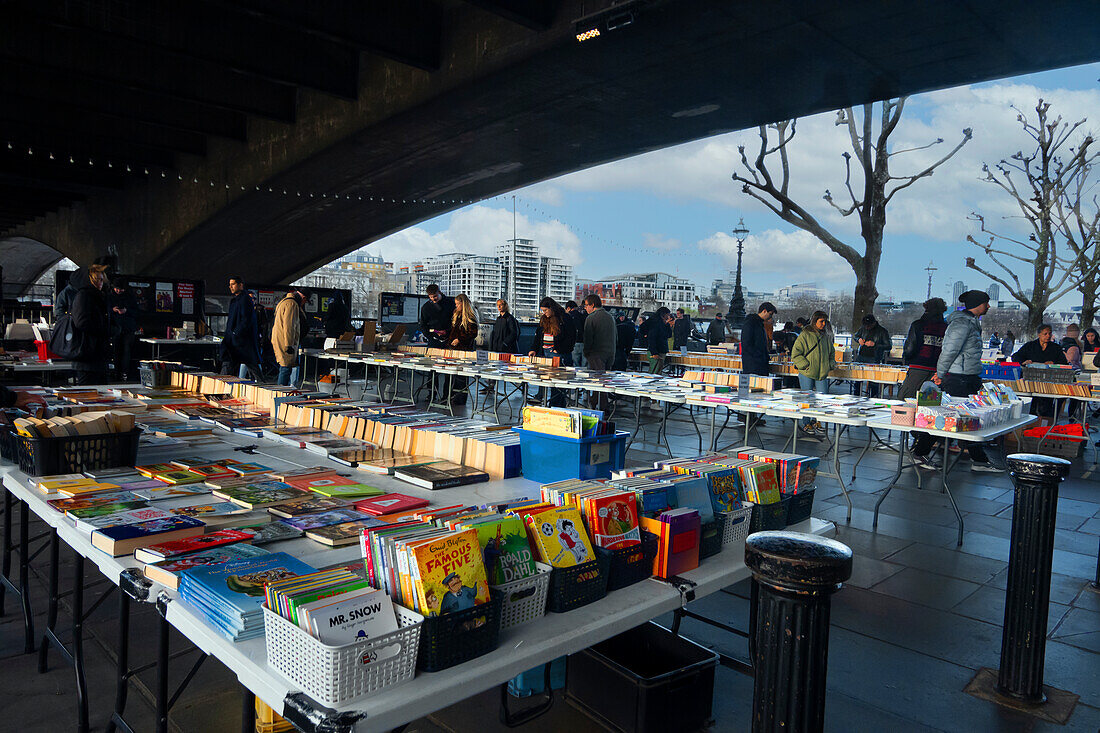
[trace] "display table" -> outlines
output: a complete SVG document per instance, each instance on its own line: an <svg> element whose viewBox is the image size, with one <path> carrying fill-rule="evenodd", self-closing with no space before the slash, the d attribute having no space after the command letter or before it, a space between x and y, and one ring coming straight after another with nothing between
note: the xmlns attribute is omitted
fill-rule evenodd
<svg viewBox="0 0 1100 733"><path fill-rule="evenodd" d="M892 424L888 418L871 420L866 423L867 428L903 433L903 437L899 442L897 467L894 475L875 504L873 527L877 527L880 506L900 478L904 466L903 459L909 451L907 436L913 432L926 433L935 437L941 438L943 461L940 471L943 492L947 495L958 522L958 547L963 544L964 523L962 515L951 492L947 477L950 472L959 462L961 455L952 461L948 448L949 439L965 443L983 443L998 439L1008 434L1024 428L1037 421L1037 417L1029 414L996 426L977 431L957 432Z"/></svg>
<svg viewBox="0 0 1100 733"><path fill-rule="evenodd" d="M264 638L235 643L220 635L169 589L146 582L147 591L133 600L155 603L165 624L173 626L204 653L219 660L235 673L243 686L302 729L321 731L386 731L500 684L523 671L580 650L681 606L685 601L676 587L653 578L608 594L605 598L565 614L550 614L525 625L503 631L498 649L464 664L436 673L420 673L411 681L352 702L334 711L320 706L298 692L293 682L268 665ZM69 519L46 504L49 497L28 486L26 475L10 466L3 474L6 504L16 500L27 510L42 518L53 532L52 540L70 548L77 555L76 576L82 589L84 562L89 561L114 584L131 585L139 564L130 556L113 558L91 546L90 536L76 529ZM520 478L489 482L432 493L387 476L376 476L355 472L362 480L381 489L429 498L436 503L483 503L537 495L538 484ZM250 458L275 468L316 465L320 460L316 454L271 441L228 434L221 446L206 446L198 451L213 460L226 457L245 458L238 449L255 446ZM701 597L748 577L742 546L730 546L684 576L695 583L695 597ZM269 544L271 551L285 551L317 567L361 558L358 545L332 549L304 538ZM168 636L165 625L158 648L158 718L167 723L167 689ZM130 611L120 611L120 636L126 648L120 650L120 689L125 690ZM80 622L73 625L73 658L80 690L85 689ZM826 535L834 530L833 524L811 518L791 529ZM143 450L138 460L146 463L164 461L179 452L173 449ZM166 508L194 503L195 497L158 501L155 506ZM21 588L26 585L26 550L20 553ZM83 723L87 721L88 698L80 694ZM115 706L120 718L125 706L125 695L121 693ZM10 549L10 508L5 527ZM5 571L10 567L10 554L5 554ZM83 592L77 594L73 604L82 603ZM57 616L50 614L51 633ZM24 608L29 620L30 609L24 598ZM333 466L343 473L355 470Z"/></svg>
<svg viewBox="0 0 1100 733"><path fill-rule="evenodd" d="M195 338L174 338L170 339L166 338L142 337L140 342L152 345L152 360L160 360L161 347L177 347L184 346L205 347L218 348L221 343L221 339L217 337Z"/></svg>

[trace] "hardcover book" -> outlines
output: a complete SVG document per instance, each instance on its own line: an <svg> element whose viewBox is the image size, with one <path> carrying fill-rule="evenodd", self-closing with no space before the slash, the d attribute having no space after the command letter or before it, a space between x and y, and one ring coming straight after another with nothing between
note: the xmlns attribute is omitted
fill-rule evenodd
<svg viewBox="0 0 1100 733"><path fill-rule="evenodd" d="M356 484L346 485L338 485L319 487L314 487L312 491L323 496L353 499L380 495L384 493L382 489L363 484Z"/></svg>
<svg viewBox="0 0 1100 733"><path fill-rule="evenodd" d="M231 501L248 509L262 508L290 502L308 497L310 492L300 489L294 488L280 482L264 482L255 484L222 488L214 491L214 496Z"/></svg>
<svg viewBox="0 0 1100 733"><path fill-rule="evenodd" d="M301 500L268 508L268 512L277 517L293 517L347 507L349 503L343 499L318 496L312 496Z"/></svg>
<svg viewBox="0 0 1100 733"><path fill-rule="evenodd" d="M490 598L488 584L476 531L468 529L421 541L409 548L411 555L411 569L420 611L424 616L436 616L462 610L488 602Z"/></svg>
<svg viewBox="0 0 1100 733"><path fill-rule="evenodd" d="M545 510L529 515L527 520L531 535L543 562L555 567L565 568L584 563L595 559L595 554L578 511L575 507L569 506Z"/></svg>
<svg viewBox="0 0 1100 733"><path fill-rule="evenodd" d="M179 575L182 571L194 568L221 565L231 562L259 557L271 554L268 550L245 543L237 543L196 551L180 557L144 564L143 571L146 577L173 590L178 590Z"/></svg>
<svg viewBox="0 0 1100 733"><path fill-rule="evenodd" d="M381 516L398 512L410 510L428 506L428 500L399 493L388 493L380 496L360 500L355 502L355 508L373 516Z"/></svg>
<svg viewBox="0 0 1100 733"><path fill-rule="evenodd" d="M235 529L251 535L251 543L255 545L263 545L278 541L300 538L304 532L278 521L271 521L263 523L240 526Z"/></svg>
<svg viewBox="0 0 1100 733"><path fill-rule="evenodd" d="M199 520L189 517L172 516L138 523L115 526L97 530L92 533L92 545L114 556L130 554L136 549L146 545L175 540L202 534L206 526Z"/></svg>
<svg viewBox="0 0 1100 733"><path fill-rule="evenodd" d="M394 477L425 489L436 490L489 481L487 472L445 461L440 461L434 463L417 466L411 466L395 469Z"/></svg>
<svg viewBox="0 0 1100 733"><path fill-rule="evenodd" d="M312 529L305 532L305 536L310 539L326 545L335 547L353 544L358 542L363 529L378 526L387 526L384 521L372 517Z"/></svg>
<svg viewBox="0 0 1100 733"><path fill-rule="evenodd" d="M159 543L135 550L135 559L142 562L157 562L182 556L193 553L239 542L249 542L253 534L234 529L225 529L201 535L171 542Z"/></svg>
<svg viewBox="0 0 1100 733"><path fill-rule="evenodd" d="M321 527L369 518L367 514L360 512L350 506L326 511L280 519L280 521L303 531L307 531Z"/></svg>

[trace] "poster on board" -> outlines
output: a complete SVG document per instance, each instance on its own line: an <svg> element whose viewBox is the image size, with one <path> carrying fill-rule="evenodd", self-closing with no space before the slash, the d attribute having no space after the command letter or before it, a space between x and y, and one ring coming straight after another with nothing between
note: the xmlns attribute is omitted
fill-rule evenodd
<svg viewBox="0 0 1100 733"><path fill-rule="evenodd" d="M176 295L179 300L181 315L194 315L195 291L194 283L177 282L176 285Z"/></svg>
<svg viewBox="0 0 1100 733"><path fill-rule="evenodd" d="M172 283L157 282L155 295L156 311L159 313L171 313L175 311L174 290Z"/></svg>

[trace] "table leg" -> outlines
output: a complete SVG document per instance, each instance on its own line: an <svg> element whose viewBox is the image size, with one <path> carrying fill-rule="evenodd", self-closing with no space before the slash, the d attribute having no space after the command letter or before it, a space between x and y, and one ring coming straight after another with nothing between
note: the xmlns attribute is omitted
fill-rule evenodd
<svg viewBox="0 0 1100 733"><path fill-rule="evenodd" d="M248 688L242 685L241 688L242 696L241 719L241 729L242 733L254 733L256 726L256 701L254 693Z"/></svg>
<svg viewBox="0 0 1100 733"><path fill-rule="evenodd" d="M158 614L157 676L155 693L156 701L156 733L168 733L168 716L169 704L168 681L169 653L169 624L164 616Z"/></svg>
<svg viewBox="0 0 1100 733"><path fill-rule="evenodd" d="M713 453L716 449L716 437L715 430L717 406L713 406L711 409L710 432L709 437L709 447ZM727 407L727 420L729 412Z"/></svg>
<svg viewBox="0 0 1100 733"><path fill-rule="evenodd" d="M854 481L856 477L856 471L862 459L870 448L872 437L874 433L873 429L868 428L867 442L857 458L857 459L853 466L851 480Z"/></svg>
<svg viewBox="0 0 1100 733"><path fill-rule="evenodd" d="M29 654L35 651L35 645L33 615L30 605L29 576L29 515L31 511L26 502L19 501L20 511L19 588L22 611L24 615L24 630L25 646L24 653Z"/></svg>
<svg viewBox="0 0 1100 733"><path fill-rule="evenodd" d="M660 423L658 429L659 436L664 445L670 459L673 458L673 453L669 445L667 437L667 422L669 414L669 403L662 401L662 414Z"/></svg>
<svg viewBox="0 0 1100 733"><path fill-rule="evenodd" d="M5 611L6 583L10 582L12 543L11 545L13 501L12 495L0 479L0 488L3 492L4 498L3 525L3 546L0 555L0 573L3 577L4 582L0 582L0 616L3 616Z"/></svg>
<svg viewBox="0 0 1100 733"><path fill-rule="evenodd" d="M907 449L907 441L903 439L898 454L898 459L896 471L891 480L876 503L874 510L873 527L877 528L880 506L899 479L901 475L903 467L903 458ZM853 481L855 476L853 468ZM868 438L868 446L870 442L870 438Z"/></svg>
<svg viewBox="0 0 1100 733"><path fill-rule="evenodd" d="M635 428L626 446L626 451L629 451L638 434L641 429L641 404L642 398L639 396L635 396Z"/></svg>
<svg viewBox="0 0 1100 733"><path fill-rule="evenodd" d="M129 664L129 632L130 600L127 594L120 589L119 596L120 601L119 606L118 649L116 683L116 695L114 711L106 729L106 733L114 733L119 721L123 720L128 696Z"/></svg>
<svg viewBox="0 0 1100 733"><path fill-rule="evenodd" d="M958 535L957 546L961 547L963 543L964 523L962 515L950 490L947 480L947 473L957 464L960 459L956 459L954 463L949 463L949 459L948 440L943 440L943 465L941 471L941 478L943 491L948 497L958 522Z"/></svg>
<svg viewBox="0 0 1100 733"><path fill-rule="evenodd" d="M848 507L847 512L847 522L851 523L852 510L853 506L850 498L848 489L842 477L839 462L839 454L840 440L844 427L839 424L834 424L835 431L833 449L833 466L836 478L841 489Z"/></svg>
<svg viewBox="0 0 1100 733"><path fill-rule="evenodd" d="M60 541L56 530L51 532L49 551L48 598L46 627L47 631L40 643L38 659L38 672L41 674L46 672L48 668L49 634L55 629L57 621L59 593L59 551ZM74 594L79 592L74 588Z"/></svg>

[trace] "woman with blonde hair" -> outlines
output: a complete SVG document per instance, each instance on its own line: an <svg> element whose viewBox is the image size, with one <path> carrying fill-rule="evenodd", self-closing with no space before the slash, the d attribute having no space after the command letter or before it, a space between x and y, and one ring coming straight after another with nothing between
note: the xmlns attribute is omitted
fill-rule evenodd
<svg viewBox="0 0 1100 733"><path fill-rule="evenodd" d="M75 383L85 385L106 384L108 376L108 361L110 353L110 328L107 301L102 291L107 280L106 265L93 264L87 270L81 269L74 273L72 280L76 289L70 313L74 332L74 341L79 342L78 356L73 359L73 367L75 374Z"/></svg>
<svg viewBox="0 0 1100 733"><path fill-rule="evenodd" d="M448 345L452 348L467 351L474 350L479 329L477 315L472 303L466 294L460 293L454 297L455 308L451 318L451 325L447 340ZM453 376L453 390L451 400L452 405L462 405L466 403L467 397L466 391L468 382L467 377Z"/></svg>

